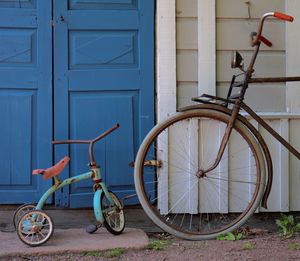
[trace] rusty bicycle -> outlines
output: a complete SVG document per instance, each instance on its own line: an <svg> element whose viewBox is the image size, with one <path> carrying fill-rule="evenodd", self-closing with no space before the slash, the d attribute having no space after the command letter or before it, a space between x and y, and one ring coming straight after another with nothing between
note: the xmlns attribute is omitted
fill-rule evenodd
<svg viewBox="0 0 300 261"><path fill-rule="evenodd" d="M80 174L64 180L60 180L58 176L64 169L69 162L70 158L66 156L55 165L47 169L37 169L33 171L33 174L41 174L46 179L53 178L53 184L42 196L37 204L25 204L20 206L14 213L13 222L18 236L22 242L30 246L39 246L47 242L52 236L54 229L54 224L51 217L42 210L47 200L54 192L63 187L83 180L90 179L93 181L94 198L93 199L93 206L95 217L97 221L97 225L91 225L87 227L87 233L95 233L99 227L103 224L109 232L115 235L119 235L123 232L125 225L125 221L123 207L117 196L107 188L101 176L100 166L96 163L94 155L94 145L103 138L118 128L119 128L119 124L115 125L92 140L75 140L55 141L51 142L55 145L64 144L89 144L89 166L90 170L86 173Z"/></svg>
<svg viewBox="0 0 300 261"><path fill-rule="evenodd" d="M174 115L155 126L145 138L138 152L135 164L135 182L137 194L143 208L152 221L165 231L178 237L190 240L198 240L215 238L221 234L235 230L245 223L260 205L267 209L267 201L272 185L272 161L269 150L263 138L256 128L249 121L247 117L251 117L255 120L300 160L300 153L285 140L243 101L250 83L299 81L300 77L264 78L253 78L255 62L260 49L261 43L271 46L271 42L262 35L263 26L266 19L271 17L292 22L294 17L278 12L271 12L263 15L260 20L257 32L251 33L251 43L254 48L252 58L246 70L241 54L235 50L232 56L231 67L240 69L242 73L233 76L227 96L223 98L204 94L191 100L202 104L189 106L181 109ZM246 112L247 116L239 112Z"/></svg>

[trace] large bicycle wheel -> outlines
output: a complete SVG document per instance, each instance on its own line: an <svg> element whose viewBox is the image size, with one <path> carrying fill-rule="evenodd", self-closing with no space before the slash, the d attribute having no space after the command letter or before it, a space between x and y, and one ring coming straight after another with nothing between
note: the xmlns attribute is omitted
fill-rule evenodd
<svg viewBox="0 0 300 261"><path fill-rule="evenodd" d="M115 194L111 191L108 192L114 203L115 204L111 205L108 199L105 195L105 193L101 193L101 208L103 213L104 221L104 225L109 232L115 235L118 235L122 233L124 229L125 225L125 221L124 212L122 208L122 206L119 200Z"/></svg>
<svg viewBox="0 0 300 261"><path fill-rule="evenodd" d="M184 239L197 240L216 238L220 233L226 233L235 229L242 225L258 207L261 200L265 185L265 170L264 159L259 144L247 128L237 120L223 155L217 167L210 172L206 172L215 162L230 116L213 110L201 109L178 113L153 128L144 140L138 152L135 164L135 184L138 197L143 208L152 221L167 232Z"/></svg>

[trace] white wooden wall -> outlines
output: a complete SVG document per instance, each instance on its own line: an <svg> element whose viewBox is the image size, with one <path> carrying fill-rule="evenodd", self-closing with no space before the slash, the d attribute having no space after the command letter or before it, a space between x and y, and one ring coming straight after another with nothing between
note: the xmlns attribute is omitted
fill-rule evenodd
<svg viewBox="0 0 300 261"><path fill-rule="evenodd" d="M273 163L273 183L271 193L268 202L268 211L300 211L300 162L296 157L289 153L287 149L283 146L265 130L259 126L253 121L251 121L258 129L264 138L270 150ZM287 113L285 114L263 114L261 115L267 122L274 129L283 137L293 145L296 149L300 150L300 138L299 133L300 123L300 119L299 115L292 115ZM262 207L261 211L266 212Z"/></svg>
<svg viewBox="0 0 300 261"><path fill-rule="evenodd" d="M281 11L295 16L295 23L286 25L279 21L269 21L265 28L265 36L271 40L274 45L271 49L263 46L263 51L258 60L256 77L293 75L300 76L300 54L299 50L300 40L299 28L300 24L300 0L251 0L251 20L249 16L246 1L234 0L157 0L157 118L159 122L169 115L174 113L177 108L191 103L189 98L200 95L204 92L225 95L230 78L233 72L230 68L230 53L232 49L239 49L248 61L249 57L249 32L256 30L258 18L266 11ZM254 86L248 91L247 102L258 111L269 111L263 116L268 118L269 123L293 144L296 148L300 149L300 121L299 117L300 109L300 83L290 83L286 84L270 84ZM276 142L266 133L257 126L270 147L274 165L274 181L269 203L269 211L300 211L300 166L299 161ZM204 45L202 40L208 41Z"/></svg>

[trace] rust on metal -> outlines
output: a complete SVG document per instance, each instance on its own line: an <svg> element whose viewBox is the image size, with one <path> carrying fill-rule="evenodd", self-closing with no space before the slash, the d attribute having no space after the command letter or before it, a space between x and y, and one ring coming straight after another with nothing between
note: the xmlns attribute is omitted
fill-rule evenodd
<svg viewBox="0 0 300 261"><path fill-rule="evenodd" d="M53 141L52 143L53 145L70 144L89 144L89 153L90 167L96 167L97 165L94 158L94 150L93 152L94 145L95 143L108 135L115 130L121 126L119 124L115 124L115 125L104 132L95 138L91 140L71 140Z"/></svg>
<svg viewBox="0 0 300 261"><path fill-rule="evenodd" d="M271 78L253 78L249 79L249 83L272 83L283 82L300 81L300 77L275 77Z"/></svg>
<svg viewBox="0 0 300 261"><path fill-rule="evenodd" d="M243 109L247 112L262 126L276 139L283 145L294 155L300 160L300 153L283 138L271 127L259 116L253 111L250 107L243 103L242 106Z"/></svg>

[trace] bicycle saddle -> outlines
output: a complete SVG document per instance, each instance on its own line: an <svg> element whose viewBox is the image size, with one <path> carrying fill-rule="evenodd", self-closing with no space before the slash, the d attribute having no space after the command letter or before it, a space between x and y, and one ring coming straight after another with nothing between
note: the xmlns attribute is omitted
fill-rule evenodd
<svg viewBox="0 0 300 261"><path fill-rule="evenodd" d="M49 179L60 174L64 169L70 160L71 159L67 156L66 156L57 163L53 166L49 168L45 169L36 169L32 171L32 174L36 175L41 174L43 175L44 179Z"/></svg>

